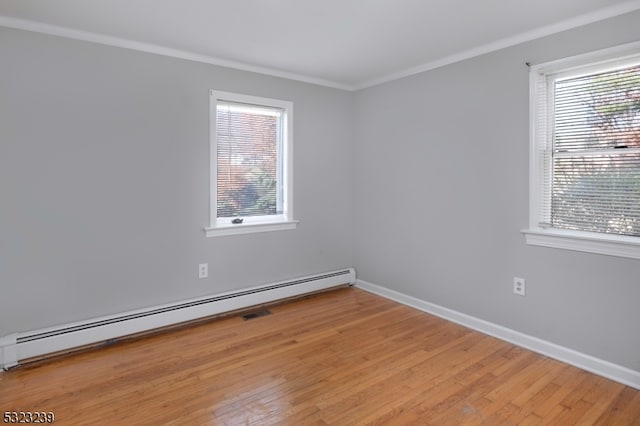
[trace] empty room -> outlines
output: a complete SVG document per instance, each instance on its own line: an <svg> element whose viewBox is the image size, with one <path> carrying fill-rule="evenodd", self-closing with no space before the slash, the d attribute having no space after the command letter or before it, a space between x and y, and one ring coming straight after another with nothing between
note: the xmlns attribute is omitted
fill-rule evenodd
<svg viewBox="0 0 640 426"><path fill-rule="evenodd" d="M293 0L236 1L168 0L0 0L0 413L3 423L234 425L525 425L640 425L640 0L491 1Z"/></svg>

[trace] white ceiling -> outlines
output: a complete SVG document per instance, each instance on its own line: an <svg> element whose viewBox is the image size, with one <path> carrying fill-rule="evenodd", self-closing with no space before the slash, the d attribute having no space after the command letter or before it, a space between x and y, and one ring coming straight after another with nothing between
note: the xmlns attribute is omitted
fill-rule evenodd
<svg viewBox="0 0 640 426"><path fill-rule="evenodd" d="M504 0L178 0L0 0L0 25L32 30L182 57L347 89L365 87L510 45L634 10L640 9L640 0L544 0L528 1Z"/></svg>

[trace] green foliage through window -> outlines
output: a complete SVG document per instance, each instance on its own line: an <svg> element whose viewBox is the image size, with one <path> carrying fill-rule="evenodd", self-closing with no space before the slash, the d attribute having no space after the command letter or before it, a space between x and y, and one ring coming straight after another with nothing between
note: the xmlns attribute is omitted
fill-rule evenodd
<svg viewBox="0 0 640 426"><path fill-rule="evenodd" d="M217 108L217 217L256 216L274 215L282 213L278 206L281 196L278 192L278 158L281 117L280 110L234 104L219 104Z"/></svg>
<svg viewBox="0 0 640 426"><path fill-rule="evenodd" d="M640 65L615 70L556 81L554 88L554 126L551 207L551 226L557 228L636 236L640 236Z"/></svg>

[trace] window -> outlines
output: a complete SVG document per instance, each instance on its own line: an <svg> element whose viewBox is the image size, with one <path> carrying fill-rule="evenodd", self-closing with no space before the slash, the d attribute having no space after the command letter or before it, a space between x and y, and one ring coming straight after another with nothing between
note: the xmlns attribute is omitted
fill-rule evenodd
<svg viewBox="0 0 640 426"><path fill-rule="evenodd" d="M290 102L211 90L210 101L211 118L210 213L210 226L205 230L207 236L218 236L244 233L294 229L297 222L293 220L292 189L292 122L293 106Z"/></svg>
<svg viewBox="0 0 640 426"><path fill-rule="evenodd" d="M529 244L539 245L627 257L640 258L640 46L636 43L600 52L532 67L531 72L531 105L530 227L525 233Z"/></svg>

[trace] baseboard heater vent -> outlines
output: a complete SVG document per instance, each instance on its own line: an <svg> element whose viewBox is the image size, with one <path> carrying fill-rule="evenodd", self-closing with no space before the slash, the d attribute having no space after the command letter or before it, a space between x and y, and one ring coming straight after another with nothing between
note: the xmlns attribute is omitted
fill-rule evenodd
<svg viewBox="0 0 640 426"><path fill-rule="evenodd" d="M262 304L342 285L355 283L355 271L352 267L347 269L313 275L251 288L168 304L70 324L22 333L16 333L0 338L0 367L6 369L16 365L22 360L91 344L205 317Z"/></svg>

